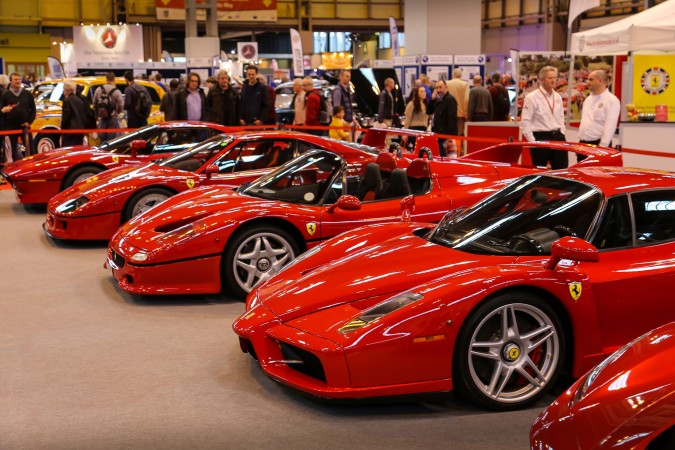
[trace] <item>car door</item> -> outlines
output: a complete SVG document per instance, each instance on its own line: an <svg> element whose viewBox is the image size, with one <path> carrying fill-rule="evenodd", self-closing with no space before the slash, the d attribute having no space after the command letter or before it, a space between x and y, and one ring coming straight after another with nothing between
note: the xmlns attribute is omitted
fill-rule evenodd
<svg viewBox="0 0 675 450"><path fill-rule="evenodd" d="M595 301L603 346L609 353L643 333L662 324L675 320L675 229L675 190L653 190L614 197L609 200L593 242L600 251L600 260L596 263L581 263L577 269L587 274Z"/></svg>

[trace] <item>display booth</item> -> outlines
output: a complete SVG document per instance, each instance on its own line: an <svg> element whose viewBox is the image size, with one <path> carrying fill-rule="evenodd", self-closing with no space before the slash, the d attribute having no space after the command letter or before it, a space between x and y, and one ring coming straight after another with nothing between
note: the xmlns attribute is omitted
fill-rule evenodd
<svg viewBox="0 0 675 450"><path fill-rule="evenodd" d="M422 55L421 60L421 72L427 75L432 80L447 80L451 79L451 74L453 67L453 55Z"/></svg>
<svg viewBox="0 0 675 450"><path fill-rule="evenodd" d="M624 150L624 165L628 166L675 171L675 153L669 139L675 129L675 86L671 86L670 78L675 74L675 54L669 52L675 52L675 2L668 1L647 9L640 13L612 23L590 30L572 34L570 52L576 56L617 55L628 54L628 61L624 72L622 106L633 104L642 115L638 117L645 121L622 121L620 125L620 143ZM657 111L662 121L655 121Z"/></svg>
<svg viewBox="0 0 675 450"><path fill-rule="evenodd" d="M416 55L411 55L413 56L393 57L394 65L394 69L396 72L397 76L401 83L400 87L404 98L408 97L415 85L416 80L420 77L420 56Z"/></svg>

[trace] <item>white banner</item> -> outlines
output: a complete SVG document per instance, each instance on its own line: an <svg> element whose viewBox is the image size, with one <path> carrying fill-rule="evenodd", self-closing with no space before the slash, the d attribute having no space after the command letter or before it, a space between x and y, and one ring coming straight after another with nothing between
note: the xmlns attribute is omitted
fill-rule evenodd
<svg viewBox="0 0 675 450"><path fill-rule="evenodd" d="M586 10L594 8L600 6L600 0L570 0L568 12L568 28L571 28L573 21Z"/></svg>
<svg viewBox="0 0 675 450"><path fill-rule="evenodd" d="M141 26L128 25L98 26L88 25L90 26L73 26L73 37L74 63L92 62L97 63L120 62L138 62L144 60L143 47L143 35Z"/></svg>
<svg viewBox="0 0 675 450"><path fill-rule="evenodd" d="M390 16L389 21L390 31L393 56L400 56L400 50L398 32L396 22L394 18Z"/></svg>
<svg viewBox="0 0 675 450"><path fill-rule="evenodd" d="M453 55L422 55L421 62L422 60L422 64L429 65L453 65Z"/></svg>
<svg viewBox="0 0 675 450"><path fill-rule="evenodd" d="M459 65L467 64L471 65L480 64L480 65L485 64L486 60L485 55L454 55L454 64Z"/></svg>
<svg viewBox="0 0 675 450"><path fill-rule="evenodd" d="M303 53L302 42L301 37L299 33L296 29L290 28L290 34L292 47L292 51L293 71L295 77L304 77Z"/></svg>

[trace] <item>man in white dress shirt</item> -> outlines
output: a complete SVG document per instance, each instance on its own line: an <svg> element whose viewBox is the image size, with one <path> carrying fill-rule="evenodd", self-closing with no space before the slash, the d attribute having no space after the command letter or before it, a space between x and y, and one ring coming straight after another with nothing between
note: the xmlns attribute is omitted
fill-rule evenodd
<svg viewBox="0 0 675 450"><path fill-rule="evenodd" d="M523 137L529 142L538 141L565 141L565 122L562 97L554 90L558 74L557 68L550 66L546 66L540 70L538 77L540 86L525 97L520 126ZM559 151L544 148L530 149L533 164L537 166L546 166L549 162L552 169L560 169L568 167L568 157L567 152Z"/></svg>
<svg viewBox="0 0 675 450"><path fill-rule="evenodd" d="M621 109L620 100L606 88L606 81L607 77L605 72L601 70L597 70L590 73L588 79L588 86L592 94L584 100L582 111L582 116L579 131L579 136L580 143L584 143L610 147L612 143L612 138L615 133ZM579 161L585 158L585 155L576 155Z"/></svg>

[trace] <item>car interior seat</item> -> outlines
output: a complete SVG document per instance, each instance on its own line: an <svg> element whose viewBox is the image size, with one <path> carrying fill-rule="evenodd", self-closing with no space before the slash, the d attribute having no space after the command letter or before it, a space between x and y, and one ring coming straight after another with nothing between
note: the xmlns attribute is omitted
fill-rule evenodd
<svg viewBox="0 0 675 450"><path fill-rule="evenodd" d="M426 159L417 158L411 162L406 171L411 192L414 195L418 195L426 193L431 189L431 172L429 163Z"/></svg>
<svg viewBox="0 0 675 450"><path fill-rule="evenodd" d="M362 201L369 201L373 200L379 196L383 188L383 183L380 171L380 166L375 163L369 163L366 167L364 175L357 188L357 197Z"/></svg>
<svg viewBox="0 0 675 450"><path fill-rule="evenodd" d="M391 177L391 173L397 166L396 161L393 155L390 153L383 152L378 154L375 163L379 166L381 174L383 180L387 180Z"/></svg>
<svg viewBox="0 0 675 450"><path fill-rule="evenodd" d="M381 195L377 198L386 199L404 197L411 194L410 186L408 182L408 178L405 170L397 168L392 171L389 181L385 186Z"/></svg>

